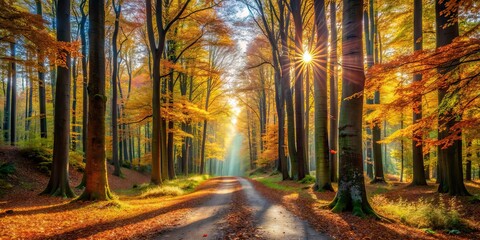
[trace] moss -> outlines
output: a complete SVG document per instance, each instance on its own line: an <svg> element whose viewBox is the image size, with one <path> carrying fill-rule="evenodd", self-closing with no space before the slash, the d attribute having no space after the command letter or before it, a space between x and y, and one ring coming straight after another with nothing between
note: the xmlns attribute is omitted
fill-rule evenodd
<svg viewBox="0 0 480 240"><path fill-rule="evenodd" d="M310 175L305 176L302 180L298 181L303 184L311 184L315 183L316 179L316 178Z"/></svg>

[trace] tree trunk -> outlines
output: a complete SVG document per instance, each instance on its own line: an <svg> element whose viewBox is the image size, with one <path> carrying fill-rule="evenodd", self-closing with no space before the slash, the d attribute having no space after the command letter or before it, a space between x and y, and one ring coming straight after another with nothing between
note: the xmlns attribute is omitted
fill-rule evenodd
<svg viewBox="0 0 480 240"><path fill-rule="evenodd" d="M46 90L44 69L44 56L41 50L38 50L38 59L37 63L39 67L38 73L39 89L39 94L40 126L41 138L46 139L47 137L47 128L46 105ZM42 1L38 0L36 0L37 13L41 18L42 16Z"/></svg>
<svg viewBox="0 0 480 240"><path fill-rule="evenodd" d="M72 112L71 131L71 147L72 151L76 151L77 131L76 122L77 94L77 86L76 82L78 74L77 73L77 63L76 59L74 59L72 65L72 78L73 76L72 83L73 83L72 90L73 99L72 100L72 109L71 114Z"/></svg>
<svg viewBox="0 0 480 240"><path fill-rule="evenodd" d="M363 14L364 26L365 38L365 42L367 58L367 68L373 67L373 45L371 39L371 35L369 17L367 10L365 10ZM371 179L373 179L373 157L372 134L372 130L369 123L367 123L366 130L367 135L366 144L366 159L365 159L367 170L367 176ZM366 102L368 104L373 104L373 99L367 97Z"/></svg>
<svg viewBox="0 0 480 240"><path fill-rule="evenodd" d="M16 65L15 61L12 61L11 66L11 99L10 120L10 144L15 147L16 141L16 117L17 87L16 66ZM10 45L11 49L11 55L12 59L16 59L16 55L15 48L16 50L16 45L13 41Z"/></svg>
<svg viewBox="0 0 480 240"><path fill-rule="evenodd" d="M423 146L421 141L417 141L413 138L412 143L413 179L411 185L427 185L426 181L424 165L423 152ZM414 0L414 45L414 51L419 51L423 49L422 17L422 0ZM422 98L420 95L416 100L414 105L413 114L413 124L422 119ZM422 81L422 74L416 74L412 77L414 82L418 82ZM422 136L414 133L414 138L422 139Z"/></svg>
<svg viewBox="0 0 480 240"><path fill-rule="evenodd" d="M69 66L71 61L69 52L64 52L66 58L65 61L66 66L57 66L57 78L55 91L56 91L54 114L54 138L53 159L51 175L47 186L43 193L49 195L65 197L74 197L75 195L71 189L68 182L69 154L70 115L70 95L71 79ZM57 40L63 42L70 42L70 0L59 0L57 7ZM101 41L101 39L94 39L97 41Z"/></svg>
<svg viewBox="0 0 480 240"><path fill-rule="evenodd" d="M279 25L280 29L279 29L282 51L281 49L280 61L283 90L283 94L285 98L287 125L288 153L290 159L291 173L291 178L298 175L298 171L296 158L295 131L295 120L291 87L290 82L290 64L288 40L289 15L287 13L287 17L285 20L285 4L284 0L277 0L279 8Z"/></svg>
<svg viewBox="0 0 480 240"><path fill-rule="evenodd" d="M11 69L12 64L8 63L8 73L7 86L5 95L6 99L5 98L4 113L4 119L3 126L4 136L4 140L6 143L10 141L10 124L11 118L10 120L11 104L12 76L12 67Z"/></svg>
<svg viewBox="0 0 480 240"><path fill-rule="evenodd" d="M337 37L336 14L336 0L330 0L330 11L331 41L330 45L331 49L330 54L330 112L329 150L330 170L330 177L332 182L338 182L338 176L337 174L338 170L337 166L338 162L338 98L338 82L337 59Z"/></svg>
<svg viewBox="0 0 480 240"><path fill-rule="evenodd" d="M306 174L305 171L305 165L306 161L305 156L305 145L304 141L305 139L304 134L304 104L303 67L304 65L302 61L303 51L303 42L302 38L303 30L303 26L301 12L301 0L291 0L290 3L292 13L295 27L295 82L294 86L295 92L295 113L296 139L296 151L297 175L293 175L294 179L300 180L304 178Z"/></svg>
<svg viewBox="0 0 480 240"><path fill-rule="evenodd" d="M345 67L342 72L342 102L340 111L339 136L339 149L340 156L339 173L340 171L338 191L334 200L330 205L333 212L352 211L354 215L361 216L368 214L375 214L367 199L364 181L363 169L362 140L362 128L363 98L346 99L352 95L364 90L365 77L363 67L362 22L363 0L344 0L342 25L343 27L342 36L343 62Z"/></svg>
<svg viewBox="0 0 480 240"><path fill-rule="evenodd" d="M109 188L107 174L105 146L105 116L106 112L105 69L105 4L104 0L90 0L89 3L89 54L90 58L89 63L89 72L88 97L89 101L88 108L88 124L87 145L88 150L87 155L87 160L85 172L87 178L85 190L79 198L81 200L112 200L112 195Z"/></svg>
<svg viewBox="0 0 480 240"><path fill-rule="evenodd" d="M111 2L115 13L115 19L114 30L112 36L112 61L113 69L111 79L112 92L111 113L111 120L112 142L112 160L114 164L114 170L113 174L116 176L122 176L121 167L118 153L119 155L118 122L118 93L117 84L118 64L118 59L117 40L119 29L120 20L121 12L121 2L118 3L118 6L116 6L115 0Z"/></svg>
<svg viewBox="0 0 480 240"><path fill-rule="evenodd" d="M454 143L446 148L439 147L438 157L440 169L440 184L438 190L441 193L448 193L453 196L465 196L470 195L465 186L463 180L462 153L462 139L458 140L455 140ZM435 5L436 15L436 32L437 36L436 43L437 48L450 44L455 38L459 36L459 30L457 18L458 16L458 8L454 8L448 16L444 12L447 8L448 1L437 0ZM441 140L445 138L450 134L450 130L457 122L458 117L452 117L450 109L446 109L439 114L438 121L439 128L443 127L443 129L438 131L438 139ZM441 88L438 92L438 102L440 106L444 100L448 101L446 88ZM448 74L452 71L456 71L455 67L449 67L450 63L446 66L442 66L437 69L440 74ZM459 4L457 1L455 4ZM451 23L452 19L454 23Z"/></svg>
<svg viewBox="0 0 480 240"><path fill-rule="evenodd" d="M316 45L313 59L314 81L315 128L314 132L316 173L316 183L314 187L317 190L323 191L324 190L333 191L330 174L328 142L328 126L327 89L327 79L328 33L325 10L325 4L324 0L318 0L314 2L315 14L315 25L317 34Z"/></svg>
<svg viewBox="0 0 480 240"><path fill-rule="evenodd" d="M87 137L88 115L88 91L87 87L88 81L87 74L87 53L86 32L85 27L87 19L87 16L84 9L86 4L86 0L82 0L80 7L81 16L80 33L81 40L82 64L82 75L83 79L82 81L83 87L82 94L83 98L82 99L83 103L82 126L82 148L83 152L84 162L86 162L87 142Z"/></svg>

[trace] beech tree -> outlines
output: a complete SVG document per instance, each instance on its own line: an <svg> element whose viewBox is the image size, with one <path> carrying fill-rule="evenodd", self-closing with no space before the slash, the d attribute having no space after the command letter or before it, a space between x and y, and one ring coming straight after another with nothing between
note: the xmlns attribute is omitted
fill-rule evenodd
<svg viewBox="0 0 480 240"><path fill-rule="evenodd" d="M462 151L462 139L454 139L452 146L438 147L439 183L438 191L441 193L448 193L451 195L463 196L470 195L465 187L463 180ZM445 46L453 42L455 38L459 36L458 19L458 3L454 1L453 7L448 5L449 1L437 0L435 5L436 21L436 44L437 48ZM438 126L439 124L438 138L441 140L447 137L457 121L461 116L456 116L451 113L450 105L446 103L453 93L447 93L446 87L438 89L438 100L439 104L442 109L439 113ZM455 66L456 58L438 67L438 72L444 75L453 71L458 71ZM455 135L461 136L462 132L460 131L455 133Z"/></svg>
<svg viewBox="0 0 480 240"><path fill-rule="evenodd" d="M339 174L338 191L333 201L330 206L333 212L352 211L354 215L360 216L372 214L375 214L367 199L364 180L363 167L362 140L362 126L363 98L354 95L360 93L364 90L365 77L363 65L362 22L363 4L363 0L343 0L343 7L342 30L342 57L343 61L342 80L342 101L340 111L339 134Z"/></svg>
<svg viewBox="0 0 480 240"><path fill-rule="evenodd" d="M412 143L413 165L413 176L412 185L427 185L425 177L424 163L423 158L423 146L422 142L417 141L413 140ZM414 46L414 51L418 51L423 49L423 43L422 10L422 0L414 0L414 13L413 17L414 27L414 40L413 38ZM422 98L420 95L413 108L413 121L415 122L422 118ZM413 81L416 82L421 81L423 75L419 74L415 74L413 77Z"/></svg>
<svg viewBox="0 0 480 240"><path fill-rule="evenodd" d="M79 200L111 200L113 197L108 184L105 147L105 116L106 112L105 69L105 0L89 0L89 63L88 104L88 114L87 153L86 159L87 161L85 170L86 180L85 190L79 198Z"/></svg>
<svg viewBox="0 0 480 240"><path fill-rule="evenodd" d="M69 163L70 110L70 101L71 73L69 67L71 63L70 54L68 51L64 50L58 54L60 58L64 57L65 65L57 65L56 94L55 100L54 129L54 137L53 160L52 171L49 182L43 193L55 196L68 197L74 197L75 195L71 189L69 183L68 175ZM57 40L66 43L70 42L70 11L71 7L70 0L59 0L57 4Z"/></svg>
<svg viewBox="0 0 480 240"><path fill-rule="evenodd" d="M327 126L328 122L327 95L327 82L328 48L328 32L326 20L325 2L322 0L314 1L315 15L315 24L317 36L315 50L313 53L314 85L315 115L315 150L316 172L316 181L315 188L318 190L326 190L333 191L331 184L329 155L328 134Z"/></svg>

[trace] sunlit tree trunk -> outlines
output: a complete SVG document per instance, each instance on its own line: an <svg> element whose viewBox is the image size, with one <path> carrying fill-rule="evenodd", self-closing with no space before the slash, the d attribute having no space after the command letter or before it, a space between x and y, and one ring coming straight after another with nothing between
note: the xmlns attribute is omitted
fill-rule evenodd
<svg viewBox="0 0 480 240"><path fill-rule="evenodd" d="M291 0L290 3L295 28L295 55L294 60L295 72L295 82L294 86L295 92L295 107L296 145L296 151L297 175L293 175L294 179L302 180L306 175L305 170L305 166L306 161L305 156L305 149L306 147L304 142L305 138L304 127L304 100L303 71L304 63L302 62L303 50L303 24L301 12L301 0Z"/></svg>
<svg viewBox="0 0 480 240"><path fill-rule="evenodd" d="M338 82L337 59L337 36L336 13L336 0L330 0L330 19L331 33L330 40L331 38L330 47L331 47L330 54L330 98L330 121L329 142L329 146L330 172L331 182L337 182L338 178L337 168L338 164L338 154L336 153L338 150Z"/></svg>
<svg viewBox="0 0 480 240"><path fill-rule="evenodd" d="M69 185L68 178L69 156L70 115L70 95L71 79L69 66L71 61L69 52L65 52L65 62L66 66L57 66L57 78L55 91L56 91L54 114L54 138L53 161L51 174L49 182L43 193L49 195L65 197L74 197L75 195ZM57 6L57 40L63 42L70 42L70 0L59 0Z"/></svg>
<svg viewBox="0 0 480 240"><path fill-rule="evenodd" d="M354 215L361 216L368 214L375 214L367 199L364 180L363 169L362 140L362 130L363 98L358 98L346 99L349 97L364 90L365 78L363 64L362 25L363 0L343 0L342 37L343 60L342 83L342 102L340 111L339 134L339 155L340 160L339 169L339 180L338 191L335 198L330 205L333 212L352 211Z"/></svg>
<svg viewBox="0 0 480 240"><path fill-rule="evenodd" d="M112 195L109 188L107 173L105 146L105 116L106 112L105 69L105 4L104 0L89 0L89 54L90 58L89 63L89 82L88 87L89 91L88 118L88 137L87 141L88 147L86 168L85 173L87 177L85 190L79 198L81 200L112 200Z"/></svg>
<svg viewBox="0 0 480 240"><path fill-rule="evenodd" d="M328 125L327 91L328 39L328 32L326 20L325 5L324 0L318 0L314 2L315 16L315 25L317 34L316 45L313 57L314 83L314 94L315 116L315 133L314 137L315 147L316 175L316 183L314 187L317 190L325 190L334 191L331 184L328 143Z"/></svg>
<svg viewBox="0 0 480 240"><path fill-rule="evenodd" d="M363 14L365 38L365 42L367 58L367 68L373 67L373 45L371 35L369 19L369 15L367 9L365 9ZM372 137L371 139L372 134L372 130L368 122L367 124L366 129L367 136L366 141L366 158L367 176L373 180L373 156ZM366 103L369 104L373 104L373 99L367 96Z"/></svg>
<svg viewBox="0 0 480 240"><path fill-rule="evenodd" d="M438 158L440 170L440 184L438 190L441 193L448 193L453 196L463 196L470 195L465 186L463 180L462 151L462 139L453 141L453 145L443 148L439 145L438 152ZM458 15L458 8L454 7L448 15L444 12L450 2L437 0L435 5L436 15L436 48L445 46L451 43L455 38L459 36ZM440 129L438 135L440 141L450 135L450 130L457 122L458 116L452 116L451 109L446 109L439 113L438 125ZM438 89L438 96L439 108L446 106L445 103L454 93L447 93L446 87ZM457 71L451 61L446 67L445 65L438 68L438 73L445 75L449 74L453 71ZM457 74L454 72L450 77L453 77ZM457 1L453 4L459 4ZM453 61L459 61L454 59Z"/></svg>
<svg viewBox="0 0 480 240"><path fill-rule="evenodd" d="M413 176L412 185L427 185L425 175L424 163L423 154L423 147L421 141L417 141L414 139L412 140L413 168ZM414 14L413 18L414 26L414 51L419 51L423 49L423 43L422 20L422 0L414 0ZM415 123L422 118L422 98L420 95L416 100L413 111L413 123ZM415 74L413 77L413 82L418 82L422 80L422 74ZM422 135L415 135L416 138L422 138Z"/></svg>

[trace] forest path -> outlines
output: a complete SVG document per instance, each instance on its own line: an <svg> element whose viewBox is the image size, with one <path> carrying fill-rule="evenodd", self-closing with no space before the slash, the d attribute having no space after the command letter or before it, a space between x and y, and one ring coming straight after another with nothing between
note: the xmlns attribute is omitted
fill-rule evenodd
<svg viewBox="0 0 480 240"><path fill-rule="evenodd" d="M324 234L318 232L312 228L308 222L299 218L279 204L273 204L262 196L259 192L256 191L252 183L245 179L240 178L239 181L242 186L243 191L246 195L249 207L253 210L254 224L258 229L262 237L266 239L287 239L291 240L302 239L314 239L318 240L323 239L332 239Z"/></svg>
<svg viewBox="0 0 480 240"><path fill-rule="evenodd" d="M248 180L241 178L228 177L220 179L219 185L212 195L209 200L194 208L192 212L188 214L185 220L177 227L160 234L156 239L186 240L203 239L230 239L226 236L235 236L231 229L229 231L228 220L229 216L236 215L230 210L239 211L237 206L230 205L240 204L233 199L241 193L244 197L244 207L248 208L253 227L257 230L256 238L265 239L287 239L291 240L300 239L330 239L329 237L316 231L305 221L297 217L282 206L277 204L273 204L261 195Z"/></svg>

